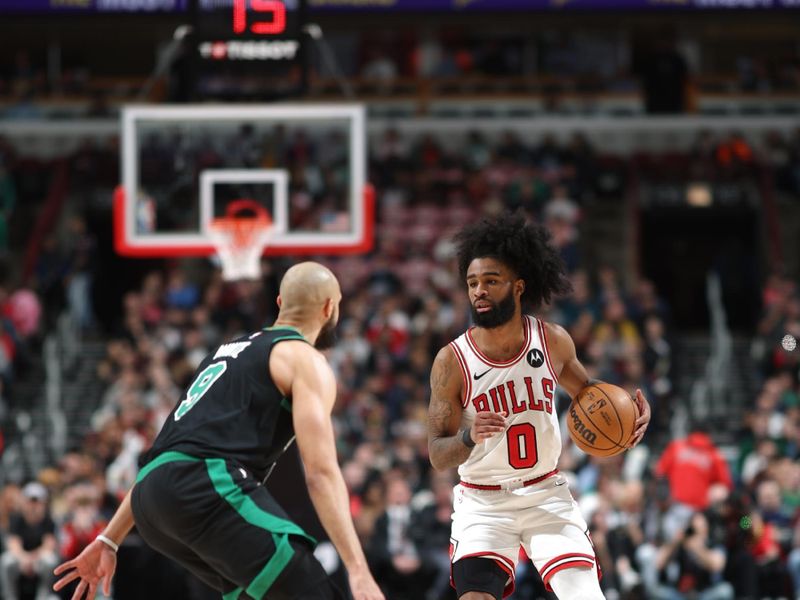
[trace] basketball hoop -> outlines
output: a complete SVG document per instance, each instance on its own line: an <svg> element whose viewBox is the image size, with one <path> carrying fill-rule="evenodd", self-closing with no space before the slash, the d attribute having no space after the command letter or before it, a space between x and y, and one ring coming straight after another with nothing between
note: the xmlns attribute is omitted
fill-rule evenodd
<svg viewBox="0 0 800 600"><path fill-rule="evenodd" d="M260 259L272 233L273 223L268 211L260 204L252 200L241 199L230 202L227 206L225 215L212 220L209 226L209 235L222 265L223 277L226 281L245 279L261 279Z"/></svg>

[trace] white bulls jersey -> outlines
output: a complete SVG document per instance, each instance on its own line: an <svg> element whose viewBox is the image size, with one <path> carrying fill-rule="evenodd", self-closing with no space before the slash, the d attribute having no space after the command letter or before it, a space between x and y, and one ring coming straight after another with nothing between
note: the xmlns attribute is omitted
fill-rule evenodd
<svg viewBox="0 0 800 600"><path fill-rule="evenodd" d="M548 353L543 321L530 316L524 316L525 342L517 355L508 361L500 362L489 359L478 348L469 330L450 343L460 365L463 379L463 404L466 424L471 424L477 412L483 411L506 412L508 425L506 434L494 436L476 445L469 457L458 469L461 480L466 483L504 486L541 477L555 471L561 450L561 437L554 402L557 380Z"/></svg>

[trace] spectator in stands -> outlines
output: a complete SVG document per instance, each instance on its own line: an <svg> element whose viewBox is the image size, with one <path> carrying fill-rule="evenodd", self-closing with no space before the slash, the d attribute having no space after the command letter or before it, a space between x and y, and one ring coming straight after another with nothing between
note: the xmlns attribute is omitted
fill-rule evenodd
<svg viewBox="0 0 800 600"><path fill-rule="evenodd" d="M367 61L362 68L360 76L366 79L374 80L380 84L379 91L387 91L391 89L390 84L394 81L398 74L398 70L397 66L387 52L379 48L372 48L368 50L368 56Z"/></svg>
<svg viewBox="0 0 800 600"><path fill-rule="evenodd" d="M432 571L435 565L427 564L421 560L420 553L411 536L412 510L410 504L412 492L407 481L396 473L387 475L386 510L377 520L368 553L371 569L388 597L397 600L418 600L418 590L427 589L434 575Z"/></svg>
<svg viewBox="0 0 800 600"><path fill-rule="evenodd" d="M7 549L0 559L0 582L5 600L17 600L21 595L21 590L35 589L36 600L44 600L48 598L53 577L52 571L58 562L55 525L48 513L48 493L44 486L37 482L29 482L22 490L21 512L10 515L6 544Z"/></svg>
<svg viewBox="0 0 800 600"><path fill-rule="evenodd" d="M78 482L67 489L65 493L65 499L68 506L68 512L66 518L59 528L60 555L63 560L69 560L75 557L102 532L107 522L100 512L100 491L90 482ZM78 583L74 583L61 591L60 596L65 599L70 598Z"/></svg>
<svg viewBox="0 0 800 600"><path fill-rule="evenodd" d="M551 199L544 207L544 221L552 236L552 243L559 251L569 273L576 271L581 263L578 246L579 235L577 226L580 216L580 210L577 204L569 197L565 186L559 185L554 188Z"/></svg>
<svg viewBox="0 0 800 600"><path fill-rule="evenodd" d="M650 38L653 44L649 52L643 54L642 62L638 67L645 99L645 107L647 112L651 114L678 113L686 112L688 105L689 70L686 61L677 49L675 32L671 30L664 30Z"/></svg>
<svg viewBox="0 0 800 600"><path fill-rule="evenodd" d="M736 132L719 143L715 151L715 159L718 167L723 168L723 173L731 175L737 175L745 172L752 167L754 160L754 152L746 138L740 132Z"/></svg>
<svg viewBox="0 0 800 600"><path fill-rule="evenodd" d="M741 480L744 485L749 486L766 470L769 465L778 455L778 448L774 440L770 438L760 438L755 443L755 448L745 456L740 469L740 474Z"/></svg>
<svg viewBox="0 0 800 600"><path fill-rule="evenodd" d="M800 520L796 521L793 540L793 548L789 554L787 562L789 571L793 581L795 597L800 598Z"/></svg>
<svg viewBox="0 0 800 600"><path fill-rule="evenodd" d="M636 558L636 550L645 543L644 526L644 512L646 504L646 499L644 495L644 486L640 480L631 480L620 485L614 501L617 506L614 521L610 523L611 529L608 535L608 543L609 551L614 562L614 568L620 590L623 594L636 598L642 587L642 578Z"/></svg>
<svg viewBox="0 0 800 600"><path fill-rule="evenodd" d="M94 319L91 296L92 290L92 271L93 254L95 250L95 241L88 229L85 219L81 216L75 215L70 219L68 227L69 233L69 251L70 257L69 270L66 277L67 281L67 298L71 315L74 319L77 326L83 329L87 329L92 326Z"/></svg>
<svg viewBox="0 0 800 600"><path fill-rule="evenodd" d="M707 509L714 498L724 498L732 487L732 479L727 463L710 438L707 426L699 421L694 423L687 438L671 441L655 466L655 476L666 478L669 483L670 495L673 505L667 516L667 536L674 540L680 531L684 529L692 513Z"/></svg>
<svg viewBox="0 0 800 600"><path fill-rule="evenodd" d="M656 315L650 315L644 319L644 345L643 356L645 363L645 367L653 392L660 398L667 396L671 391L672 351L671 345L666 336L664 322Z"/></svg>
<svg viewBox="0 0 800 600"><path fill-rule="evenodd" d="M13 178L9 172L5 162L4 156L0 152L0 252L5 253L8 249L8 222L11 217L17 202L16 188Z"/></svg>
<svg viewBox="0 0 800 600"><path fill-rule="evenodd" d="M372 471L366 475L366 478L360 490L351 490L351 508L357 533L365 547L370 543L378 518L384 514L386 509L386 484L380 472ZM354 460L361 468L366 468Z"/></svg>
<svg viewBox="0 0 800 600"><path fill-rule="evenodd" d="M450 576L451 566L449 553L451 516L453 501L453 481L452 472L432 472L431 479L432 502L422 508L413 515L410 534L414 541L423 564L430 565L436 573L427 596L428 600L441 600L451 595Z"/></svg>
<svg viewBox="0 0 800 600"><path fill-rule="evenodd" d="M777 481L773 479L766 478L758 484L755 495L757 508L765 524L771 526L774 530L775 536L778 541L791 542L792 532L793 511L786 506L782 498L781 487ZM772 464L776 467L780 459L776 459ZM775 472L774 468L770 470Z"/></svg>
<svg viewBox="0 0 800 600"><path fill-rule="evenodd" d="M691 517L687 527L679 532L675 537L659 549L655 567L662 573L663 583L654 590L650 590L651 597L655 600L682 600L690 596L691 592L699 592L692 596L700 600L733 600L734 592L730 583L721 579L727 558L723 546L714 544L711 540L708 521L703 513L697 512Z"/></svg>
<svg viewBox="0 0 800 600"><path fill-rule="evenodd" d="M620 379L618 373L623 362L627 357L640 352L641 338L638 330L635 325L627 316L625 305L620 297L609 297L603 309L603 319L596 324L593 335L594 354L604 360L603 369L608 372L608 377L612 380Z"/></svg>
<svg viewBox="0 0 800 600"><path fill-rule="evenodd" d="M750 549L753 561L756 566L757 586L758 592L761 597L779 598L784 597L791 593L790 575L782 558L781 545L778 538L779 534L773 524L765 521L757 508L750 513L747 525L752 531L752 543Z"/></svg>

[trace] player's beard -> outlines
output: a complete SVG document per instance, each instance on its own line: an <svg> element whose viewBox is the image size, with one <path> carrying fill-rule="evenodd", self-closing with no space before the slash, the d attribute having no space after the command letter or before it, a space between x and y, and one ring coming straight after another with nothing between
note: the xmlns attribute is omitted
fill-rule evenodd
<svg viewBox="0 0 800 600"><path fill-rule="evenodd" d="M319 350L323 350L331 348L337 342L336 327L336 322L333 316L322 326L314 345Z"/></svg>
<svg viewBox="0 0 800 600"><path fill-rule="evenodd" d="M472 318L475 325L482 328L490 329L498 327L507 323L513 318L516 308L516 304L513 294L510 290L505 298L496 303L490 300L484 300L492 305L492 309L487 312L478 312L473 303L471 307Z"/></svg>

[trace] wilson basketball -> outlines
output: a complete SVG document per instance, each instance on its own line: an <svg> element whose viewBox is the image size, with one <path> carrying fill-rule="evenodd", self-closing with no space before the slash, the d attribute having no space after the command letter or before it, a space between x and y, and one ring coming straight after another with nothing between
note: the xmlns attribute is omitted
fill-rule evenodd
<svg viewBox="0 0 800 600"><path fill-rule="evenodd" d="M635 430L635 422L638 417L638 407L628 393L620 387L606 383L598 383L584 387L572 401L567 416L567 424L570 435L575 444L583 451L594 456L602 457L613 456L626 450L625 445Z"/></svg>

